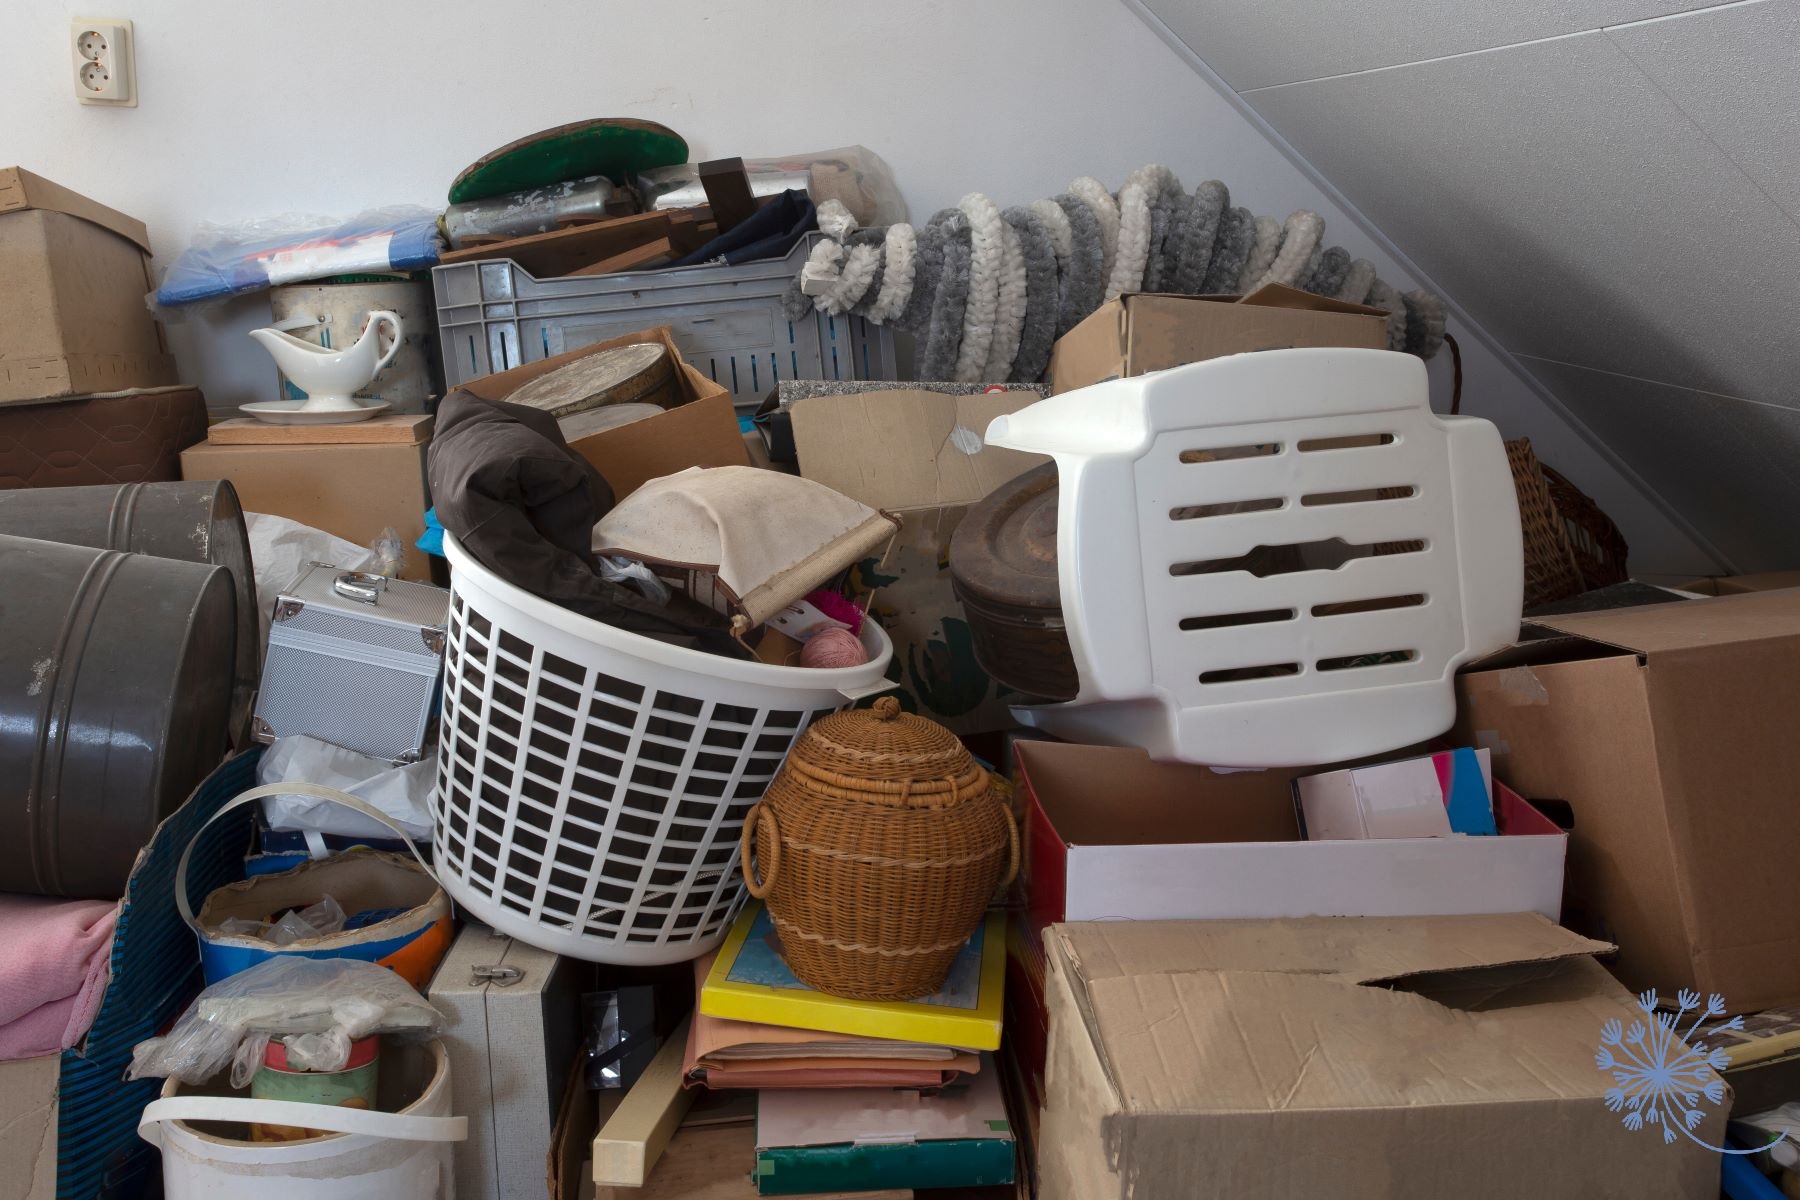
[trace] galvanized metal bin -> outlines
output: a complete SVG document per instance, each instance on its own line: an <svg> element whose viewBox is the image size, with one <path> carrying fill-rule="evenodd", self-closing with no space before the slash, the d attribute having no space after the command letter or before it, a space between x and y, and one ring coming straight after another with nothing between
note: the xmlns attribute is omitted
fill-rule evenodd
<svg viewBox="0 0 1800 1200"><path fill-rule="evenodd" d="M0 637L0 891L106 899L121 897L134 860L159 825L225 755L233 689L236 607L231 575L224 568L0 534L0 614L4 614L4 637Z"/></svg>
<svg viewBox="0 0 1800 1200"><path fill-rule="evenodd" d="M446 386L450 387L640 329L667 324L685 360L731 392L738 407L749 411L782 379L876 380L897 378L892 331L855 317L834 317L819 313L791 321L781 307L782 294L803 265L818 234L809 234L784 257L736 266L710 265L598 276L537 279L511 260L501 259L438 266L432 269Z"/></svg>

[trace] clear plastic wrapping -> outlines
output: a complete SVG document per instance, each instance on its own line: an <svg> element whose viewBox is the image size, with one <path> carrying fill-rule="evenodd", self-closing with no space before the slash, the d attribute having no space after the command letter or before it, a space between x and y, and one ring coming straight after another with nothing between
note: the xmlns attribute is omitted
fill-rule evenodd
<svg viewBox="0 0 1800 1200"><path fill-rule="evenodd" d="M757 196L777 194L790 188L806 190L816 206L835 198L844 204L863 227L884 226L907 221L907 208L889 167L878 155L864 147L852 146L776 158L744 160L752 191ZM645 208L656 210L695 206L707 203L696 164L689 163L652 170L639 177L639 188Z"/></svg>
<svg viewBox="0 0 1800 1200"><path fill-rule="evenodd" d="M442 1030L443 1017L412 987L386 967L355 959L316 959L281 954L204 989L165 1036L147 1040L135 1047L127 1078L175 1078L192 1085L204 1083L232 1065L234 1086L246 1084L270 1038L280 1036L308 1070L342 1070L354 1040L375 1034L428 1038Z"/></svg>

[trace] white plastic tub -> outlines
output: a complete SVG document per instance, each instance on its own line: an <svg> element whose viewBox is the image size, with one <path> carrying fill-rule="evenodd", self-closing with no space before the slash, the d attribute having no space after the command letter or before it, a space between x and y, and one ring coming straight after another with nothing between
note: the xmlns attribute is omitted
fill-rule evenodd
<svg viewBox="0 0 1800 1200"><path fill-rule="evenodd" d="M865 621L862 636L871 661L851 668L811 669L734 660L670 645L592 620L513 587L485 569L446 536L452 591L438 783L434 798L436 870L441 884L466 911L500 932L558 954L624 965L653 965L689 960L720 944L744 899L737 849L743 819L772 779L794 740L814 719L886 690L891 645L876 621Z"/></svg>

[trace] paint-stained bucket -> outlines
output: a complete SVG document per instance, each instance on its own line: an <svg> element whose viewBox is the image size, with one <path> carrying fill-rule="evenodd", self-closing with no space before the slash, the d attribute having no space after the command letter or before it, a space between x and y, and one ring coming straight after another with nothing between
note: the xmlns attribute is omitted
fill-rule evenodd
<svg viewBox="0 0 1800 1200"><path fill-rule="evenodd" d="M260 875L214 890L196 914L188 893L185 852L174 881L178 908L198 937L204 978L209 986L276 956L297 955L312 958L354 958L387 966L420 991L425 990L453 935L451 903L409 841L410 856L357 848L275 874ZM329 894L351 919L345 931L280 945L249 934L226 933L221 926L233 917L263 922L291 909L305 909ZM407 835L377 809L339 791L307 783L286 782L250 788L221 808L218 815L273 795L309 795L337 802L383 824L404 841Z"/></svg>

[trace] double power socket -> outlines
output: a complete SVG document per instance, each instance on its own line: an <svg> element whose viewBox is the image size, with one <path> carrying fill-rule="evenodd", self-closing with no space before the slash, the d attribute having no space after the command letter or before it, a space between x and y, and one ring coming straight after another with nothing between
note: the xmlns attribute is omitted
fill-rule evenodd
<svg viewBox="0 0 1800 1200"><path fill-rule="evenodd" d="M77 17L72 22L71 41L74 84L77 97L81 104L132 107L137 105L133 48L133 25L129 19Z"/></svg>

